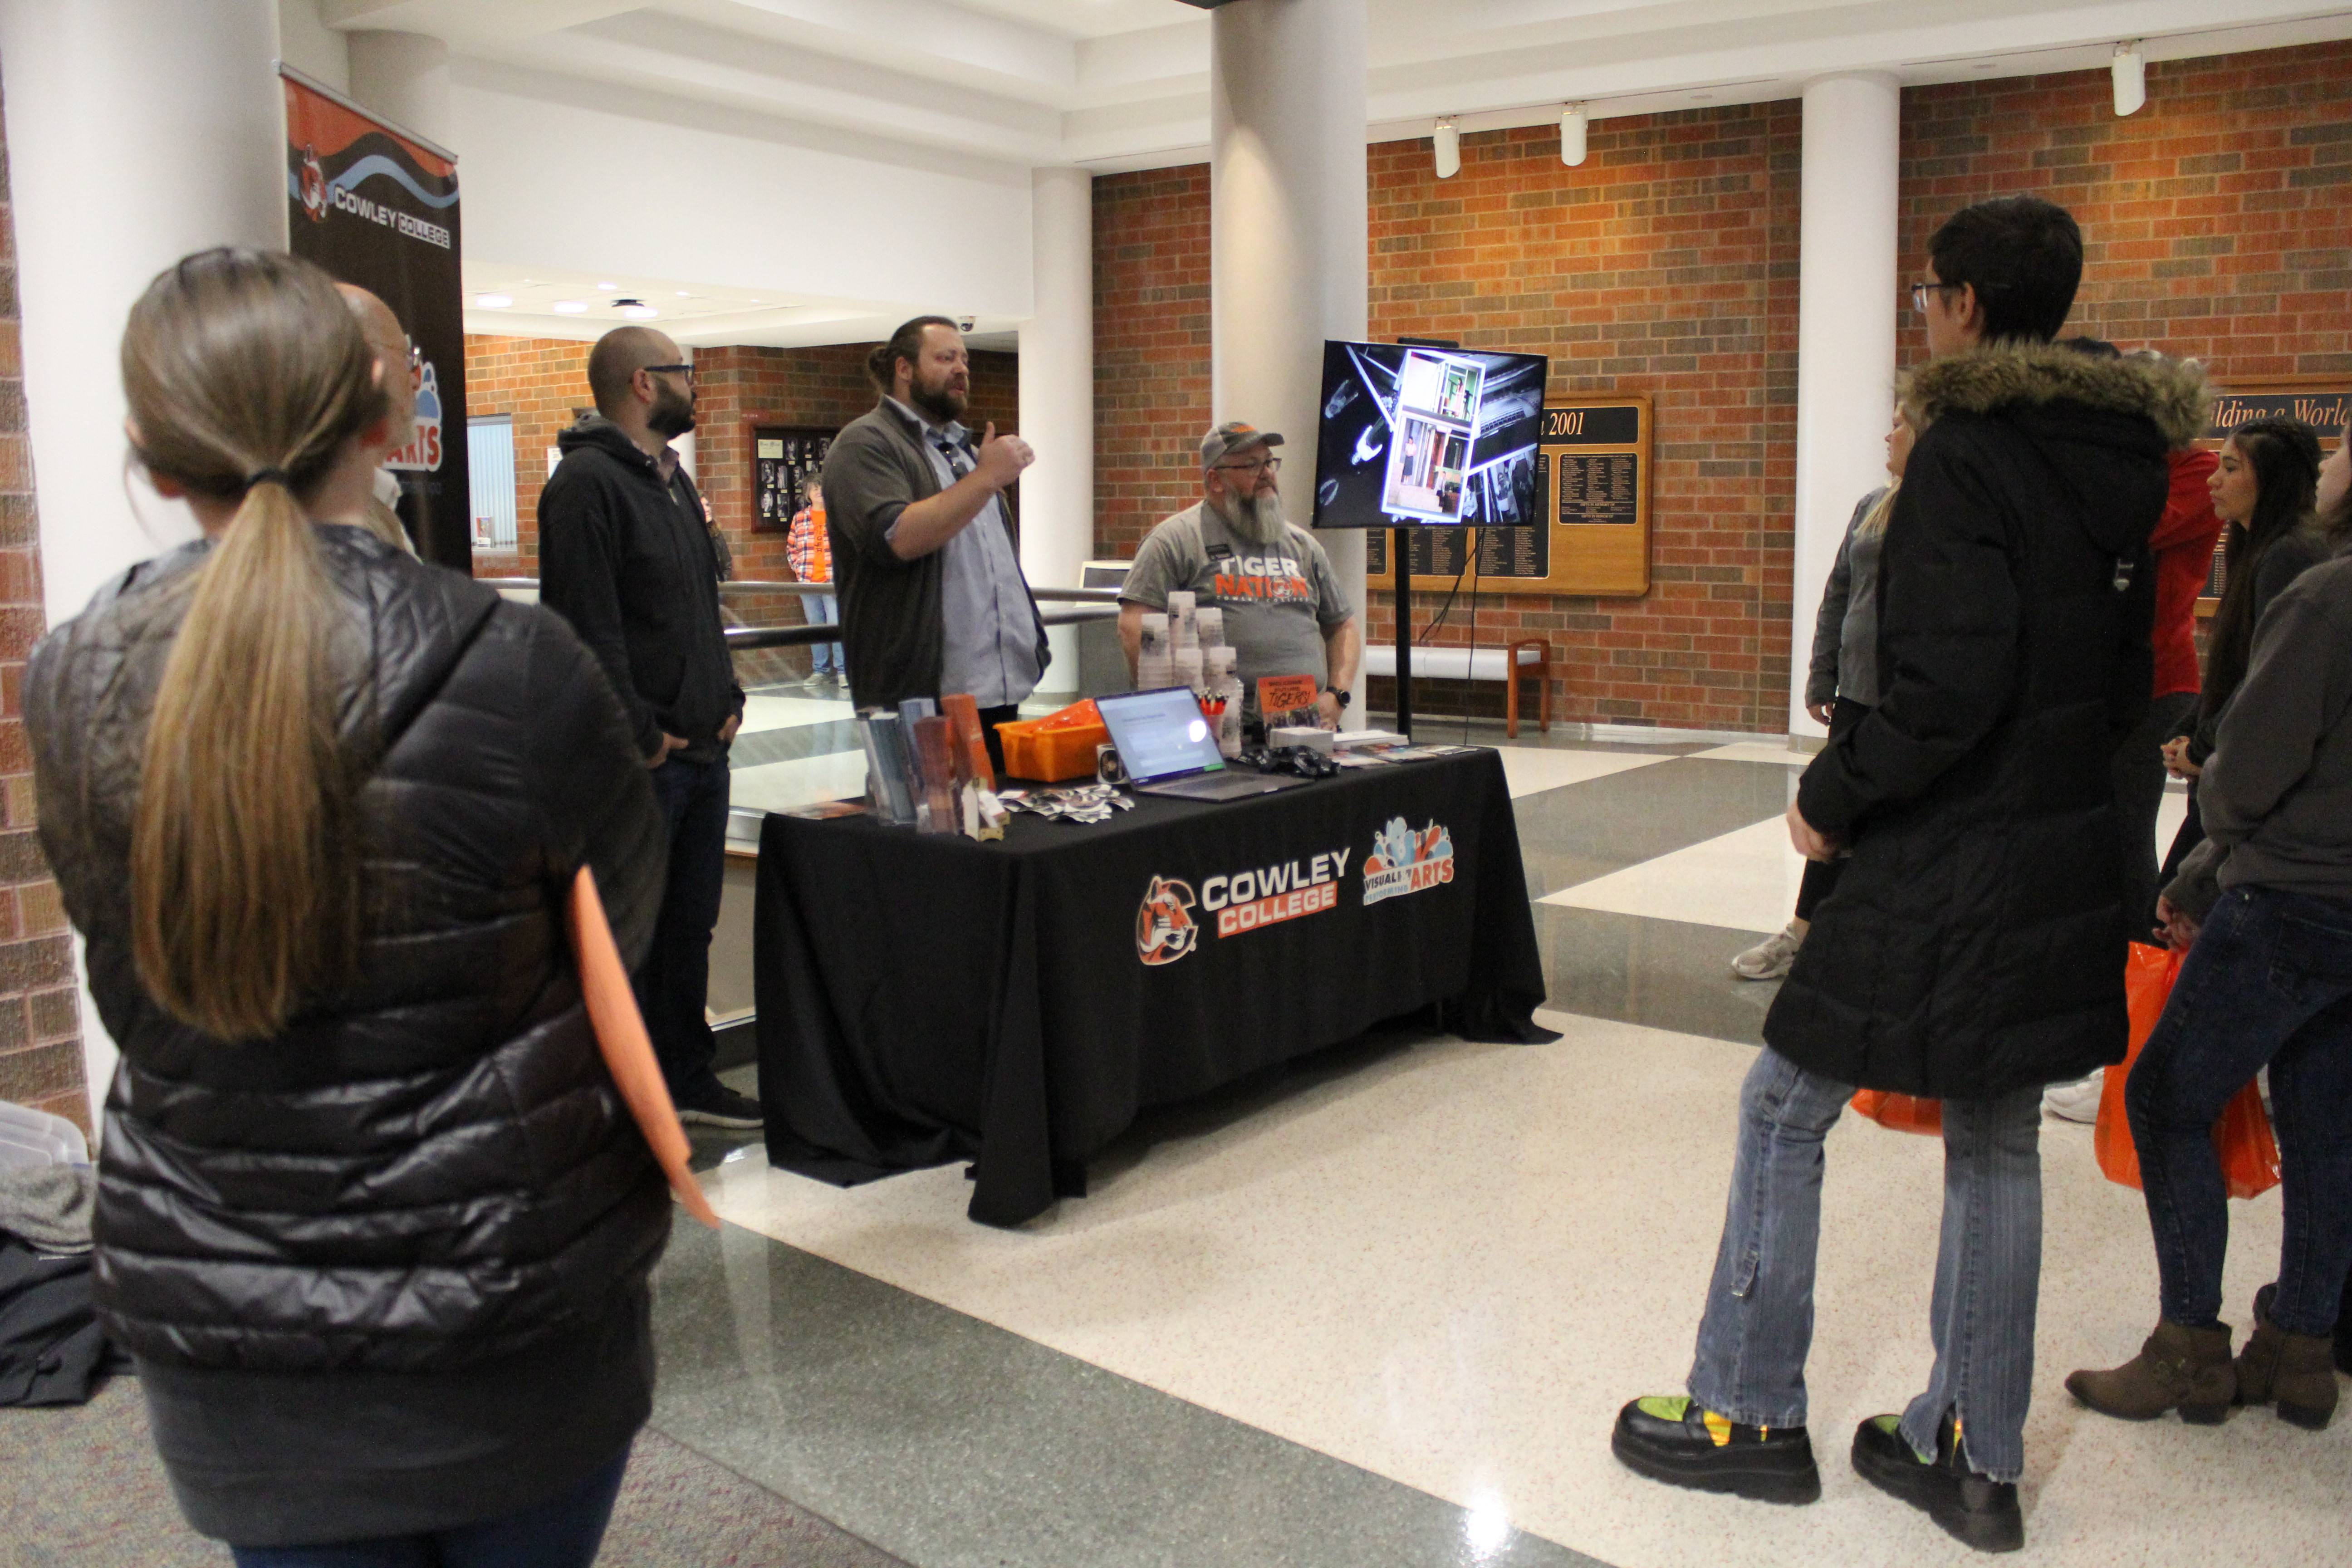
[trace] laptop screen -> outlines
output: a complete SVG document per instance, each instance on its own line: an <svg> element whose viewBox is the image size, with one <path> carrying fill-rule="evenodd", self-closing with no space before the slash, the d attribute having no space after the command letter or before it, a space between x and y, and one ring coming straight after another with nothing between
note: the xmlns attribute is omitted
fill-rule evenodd
<svg viewBox="0 0 2352 1568"><path fill-rule="evenodd" d="M1224 765L1213 724L1202 715L1197 698L1183 687L1097 698L1097 706L1129 778L1143 784L1175 775L1221 769Z"/></svg>

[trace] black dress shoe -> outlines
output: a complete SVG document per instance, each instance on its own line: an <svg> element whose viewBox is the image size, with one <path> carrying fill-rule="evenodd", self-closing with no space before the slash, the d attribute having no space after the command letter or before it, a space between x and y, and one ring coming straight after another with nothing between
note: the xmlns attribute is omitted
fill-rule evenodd
<svg viewBox="0 0 2352 1568"><path fill-rule="evenodd" d="M726 1088L714 1079L698 1089L676 1095L675 1105L681 1123L733 1131L748 1131L762 1127L764 1119L761 1101Z"/></svg>
<svg viewBox="0 0 2352 1568"><path fill-rule="evenodd" d="M1919 1459L1898 1431L1898 1415L1878 1415L1864 1421L1856 1430L1851 1460L1856 1472L1882 1490L1928 1513L1937 1524L1969 1546L1983 1552L2010 1552L2022 1549L2024 1535L2016 1484L1995 1481L1968 1469L1953 1420L1948 1415L1939 1429L1937 1458L1930 1462Z"/></svg>
<svg viewBox="0 0 2352 1568"><path fill-rule="evenodd" d="M1814 1502L1821 1495L1820 1478L1805 1427L1773 1428L1740 1425L1706 1410L1686 1396L1645 1396L1623 1406L1612 1435L1612 1452L1629 1468L1654 1479L1695 1489L1729 1493L1759 1501L1797 1504Z"/></svg>

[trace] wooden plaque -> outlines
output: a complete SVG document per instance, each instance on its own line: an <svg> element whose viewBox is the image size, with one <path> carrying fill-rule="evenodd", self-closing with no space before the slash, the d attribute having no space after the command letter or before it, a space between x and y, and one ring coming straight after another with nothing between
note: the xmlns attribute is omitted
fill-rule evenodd
<svg viewBox="0 0 2352 1568"><path fill-rule="evenodd" d="M1504 594L1637 596L1648 591L1653 484L1653 399L1646 394L1612 394L1548 399L1538 448L1538 490L1544 521L1539 526L1504 528L1419 527L1395 530L1410 550L1414 590L1444 591L1475 582L1480 591ZM1369 585L1377 590L1392 577L1391 530L1372 530L1367 539ZM1477 555L1474 562L1465 555L1475 533Z"/></svg>

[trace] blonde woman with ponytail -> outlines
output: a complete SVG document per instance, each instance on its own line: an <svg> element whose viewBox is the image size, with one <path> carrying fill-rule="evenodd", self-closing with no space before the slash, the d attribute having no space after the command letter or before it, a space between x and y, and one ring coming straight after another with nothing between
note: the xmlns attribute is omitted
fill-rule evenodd
<svg viewBox="0 0 2352 1568"><path fill-rule="evenodd" d="M583 864L599 884L627 963L643 955L659 899L661 831L623 713L597 666L560 619L414 559L366 528L373 478L396 431L382 360L323 271L281 255L215 249L163 272L133 308L121 353L131 457L163 495L187 500L205 537L130 570L37 648L26 681L44 846L88 950L91 993L123 1059L105 1101L97 1226L97 1304L108 1333L137 1360L158 1446L184 1514L247 1564L588 1564L653 1385L646 1280L668 1233L666 1185L600 1063L563 935L562 897Z"/></svg>
<svg viewBox="0 0 2352 1568"><path fill-rule="evenodd" d="M1916 414L1899 405L1885 439L1890 484L1870 492L1857 503L1826 584L1818 616L1806 686L1807 711L1836 739L1859 723L1877 702L1877 573L1880 547L1918 427ZM1762 981L1786 976L1808 931L1813 910L1835 885L1843 862L1807 860L1792 919L1784 930L1735 956L1730 966L1738 978Z"/></svg>

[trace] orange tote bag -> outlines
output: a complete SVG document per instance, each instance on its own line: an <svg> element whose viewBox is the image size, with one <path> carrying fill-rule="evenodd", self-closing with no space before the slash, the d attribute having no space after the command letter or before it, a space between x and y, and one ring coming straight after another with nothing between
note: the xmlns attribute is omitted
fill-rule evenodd
<svg viewBox="0 0 2352 1568"><path fill-rule="evenodd" d="M607 1069L675 1194L692 1216L716 1230L720 1223L688 1167L691 1147L664 1080L589 868L583 866L577 874L570 901L569 921L586 1007Z"/></svg>
<svg viewBox="0 0 2352 1568"><path fill-rule="evenodd" d="M2136 942L2130 944L2126 973L2130 1030L2126 1061L2106 1070L2095 1133L2095 1149L2101 1170L2112 1182L2140 1188L2139 1161L2124 1101L2126 1080L2164 1010L2179 970L2180 952ZM2277 1148L2255 1081L2250 1080L2229 1103L2214 1125L2213 1135L2230 1196L2250 1199L2280 1183Z"/></svg>
<svg viewBox="0 0 2352 1568"><path fill-rule="evenodd" d="M1858 1090L1850 1103L1857 1112L1892 1130L1940 1137L1942 1127L1940 1100L1865 1089Z"/></svg>

